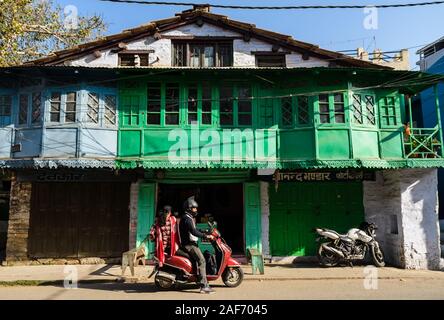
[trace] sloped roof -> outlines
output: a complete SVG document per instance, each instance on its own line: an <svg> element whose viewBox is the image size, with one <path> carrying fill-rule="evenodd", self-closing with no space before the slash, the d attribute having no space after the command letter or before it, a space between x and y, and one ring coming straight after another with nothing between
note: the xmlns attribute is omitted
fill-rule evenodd
<svg viewBox="0 0 444 320"><path fill-rule="evenodd" d="M97 50L102 50L116 47L120 42L133 41L138 39L185 25L196 23L198 20L237 32L248 37L256 38L271 43L275 44L293 51L331 61L340 66L371 68L382 69L392 69L392 68L353 58L349 56L336 52L320 48L316 45L296 40L290 36L263 29L257 28L256 25L229 19L227 16L211 13L201 7L197 6L194 9L181 12L170 18L155 21L130 29L125 30L120 33L100 38L100 39L73 47L68 49L55 52L45 57L35 60L27 62L23 65L54 65L89 54Z"/></svg>

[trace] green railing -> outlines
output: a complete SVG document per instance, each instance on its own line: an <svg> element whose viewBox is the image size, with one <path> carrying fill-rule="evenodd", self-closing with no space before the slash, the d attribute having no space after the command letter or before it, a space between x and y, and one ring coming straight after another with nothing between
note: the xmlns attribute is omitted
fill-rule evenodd
<svg viewBox="0 0 444 320"><path fill-rule="evenodd" d="M442 144L440 140L440 136L439 127L437 126L434 128L410 128L410 134L404 133L404 138L405 158L442 158Z"/></svg>

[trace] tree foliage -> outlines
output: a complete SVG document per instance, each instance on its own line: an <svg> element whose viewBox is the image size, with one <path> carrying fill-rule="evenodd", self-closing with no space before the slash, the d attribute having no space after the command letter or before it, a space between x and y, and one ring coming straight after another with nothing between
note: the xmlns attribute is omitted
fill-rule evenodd
<svg viewBox="0 0 444 320"><path fill-rule="evenodd" d="M68 48L84 42L90 41L100 36L106 28L104 21L99 15L85 16L81 16L77 14L77 9L72 6L63 8L51 0L0 0L0 66L8 66L15 65L44 56L52 52Z"/></svg>

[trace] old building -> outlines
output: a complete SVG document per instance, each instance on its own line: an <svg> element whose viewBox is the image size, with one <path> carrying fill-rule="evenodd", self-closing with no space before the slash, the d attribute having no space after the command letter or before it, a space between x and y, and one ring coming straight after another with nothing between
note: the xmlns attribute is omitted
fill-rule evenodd
<svg viewBox="0 0 444 320"><path fill-rule="evenodd" d="M316 226L330 227L342 232L366 219L379 224L378 235L390 264L408 268L436 268L439 264L439 234L437 218L436 168L444 165L442 157L442 134L439 121L432 129L409 129L407 124L413 115L410 97L441 80L418 72L400 71L331 51L213 13L205 6L198 6L167 19L156 21L16 67L3 69L0 86L1 166L13 172L12 179L6 262L44 258L118 257L122 251L143 241L158 209L167 203L180 213L182 202L190 195L196 195L203 220L210 214L215 218L221 231L235 253L244 255L247 248L257 248L270 258L316 255L315 235L310 231Z"/></svg>

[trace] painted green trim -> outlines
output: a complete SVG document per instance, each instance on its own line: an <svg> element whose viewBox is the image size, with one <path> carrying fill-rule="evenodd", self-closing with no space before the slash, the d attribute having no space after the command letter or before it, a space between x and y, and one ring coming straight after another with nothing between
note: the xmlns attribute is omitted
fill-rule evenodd
<svg viewBox="0 0 444 320"><path fill-rule="evenodd" d="M136 245L137 247L141 245L143 241L148 235L151 227L154 222L156 202L156 183L140 183L139 187L138 198L138 203L137 222ZM154 243L149 240L145 242L146 252L146 257L151 258L154 251Z"/></svg>
<svg viewBox="0 0 444 320"><path fill-rule="evenodd" d="M201 168L224 169L320 169L327 168L331 169L356 168L381 169L423 168L439 168L444 167L444 159L408 159L404 160L292 160L276 162L274 166L270 166L268 162L263 163L259 162L247 163L230 163L216 162L218 163L204 162L182 163L180 164L164 161L124 160L116 160L116 168L121 169L133 169L137 168L152 169L196 169Z"/></svg>
<svg viewBox="0 0 444 320"><path fill-rule="evenodd" d="M434 87L435 103L437 118L437 125L439 130L439 134L441 145L442 147L443 143L443 136L442 129L441 116L439 100L439 93L438 84L435 84ZM442 150L441 153L442 155Z"/></svg>
<svg viewBox="0 0 444 320"><path fill-rule="evenodd" d="M245 233L245 245L246 251L249 249L256 249L260 252L262 252L262 230L261 209L260 190L260 186L259 182L248 182L244 184L244 197Z"/></svg>

